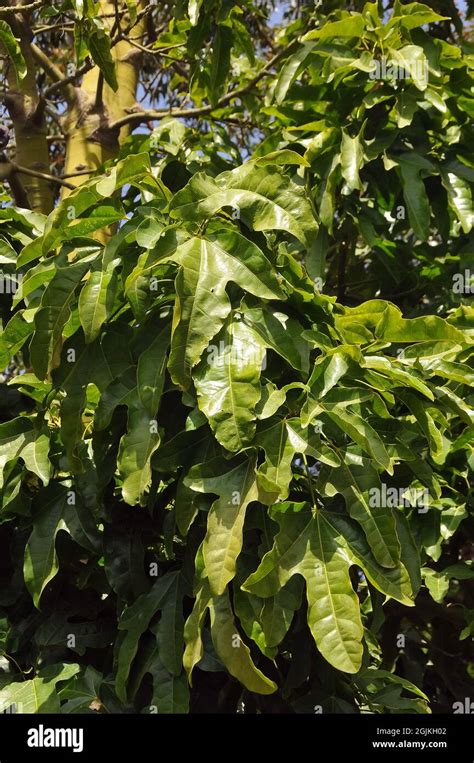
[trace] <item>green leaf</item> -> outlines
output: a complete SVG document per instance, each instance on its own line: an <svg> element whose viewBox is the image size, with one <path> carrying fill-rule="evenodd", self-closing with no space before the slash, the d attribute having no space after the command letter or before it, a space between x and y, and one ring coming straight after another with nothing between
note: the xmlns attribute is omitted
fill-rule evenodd
<svg viewBox="0 0 474 763"><path fill-rule="evenodd" d="M232 207L237 210L247 226L257 231L284 230L294 236L308 248L317 232L317 225L304 190L274 165L259 167L253 160L235 169L212 178L202 173L195 174L186 186L176 194L170 205L171 216L184 220L197 221L210 218L224 207Z"/></svg>
<svg viewBox="0 0 474 763"><path fill-rule="evenodd" d="M314 41L302 44L296 52L286 59L279 73L274 92L274 96L276 103L281 104L285 98L289 88L297 77L299 73L303 68L315 46Z"/></svg>
<svg viewBox="0 0 474 763"><path fill-rule="evenodd" d="M409 30L427 24L445 20L449 20L449 17L440 15L423 3L414 2L395 7L392 17L388 21L386 27L388 29L394 26L400 25Z"/></svg>
<svg viewBox="0 0 474 763"><path fill-rule="evenodd" d="M401 173L403 188L403 193L408 212L409 220L415 234L421 241L425 241L428 237L430 229L430 216L431 214L429 202L424 183L420 176L420 167L403 160L408 155L404 155L398 158Z"/></svg>
<svg viewBox="0 0 474 763"><path fill-rule="evenodd" d="M265 462L257 469L257 480L259 488L259 498L266 503L270 503L280 500L287 500L291 480L293 475L291 466L295 453L306 453L307 443L301 436L294 425L300 425L298 420L292 420L272 418L259 427L254 442L265 451Z"/></svg>
<svg viewBox="0 0 474 763"><path fill-rule="evenodd" d="M399 49L388 48L388 58L397 63L399 67L408 72L415 86L422 91L426 90L428 83L428 61L425 55L423 48L415 45L407 45Z"/></svg>
<svg viewBox="0 0 474 763"><path fill-rule="evenodd" d="M117 279L113 266L105 270L98 270L92 271L86 284L81 291L78 303L80 321L84 331L86 342L91 342L95 340L100 333L101 328L112 312L117 288Z"/></svg>
<svg viewBox="0 0 474 763"><path fill-rule="evenodd" d="M459 580L474 579L474 571L471 567L464 563L459 563L450 566L439 572L429 568L423 568L422 573L425 583L432 597L437 603L441 603L444 599L449 590L450 582L452 579Z"/></svg>
<svg viewBox="0 0 474 763"><path fill-rule="evenodd" d="M265 599L261 612L261 623L266 642L268 647L278 646L282 642L290 627L296 611L301 609L302 587L300 578L293 577L275 596Z"/></svg>
<svg viewBox="0 0 474 763"><path fill-rule="evenodd" d="M61 690L60 695L61 700L67 700L61 707L61 713L71 714L93 712L91 706L97 705L100 701L99 697L101 685L103 680L102 674L89 664L83 674L74 676L72 680Z"/></svg>
<svg viewBox="0 0 474 763"><path fill-rule="evenodd" d="M150 174L150 156L145 153L129 155L115 164L107 175L92 179L80 186L63 199L59 203L48 217L45 226L43 235L35 241L34 251L29 254L27 246L20 255L16 266L20 267L41 256L42 251L45 255L56 248L61 241L66 237L71 221L77 219L105 197L110 197L113 193L124 185L138 183ZM98 254L102 249L96 245Z"/></svg>
<svg viewBox="0 0 474 763"><path fill-rule="evenodd" d="M206 416L218 442L229 451L237 452L250 443L255 432L256 422L256 406L261 396L260 377L265 351L259 338L254 335L243 322L234 319L229 321L215 339L215 344L208 347L208 353L194 373L194 380L199 406Z"/></svg>
<svg viewBox="0 0 474 763"><path fill-rule="evenodd" d="M359 171L363 165L364 157L363 148L360 135L352 138L343 130L341 145L341 172L350 190L362 190L363 187L359 175Z"/></svg>
<svg viewBox="0 0 474 763"><path fill-rule="evenodd" d="M183 483L197 492L216 493L220 497L212 504L207 521L207 530L203 546L204 567L208 576L211 593L221 595L235 575L237 559L241 551L243 539L242 534L247 505L258 498L255 475L255 458L249 458L225 472L214 473L220 466L220 459L192 467Z"/></svg>
<svg viewBox="0 0 474 763"><path fill-rule="evenodd" d="M55 546L56 535L61 530L67 529L64 519L68 498L68 490L57 483L52 483L49 487L42 491L38 500L39 508L33 519L33 528L26 546L23 571L25 583L33 599L35 605L38 609L41 596L46 586L57 574L59 567Z"/></svg>
<svg viewBox="0 0 474 763"><path fill-rule="evenodd" d="M211 620L211 632L213 644L218 655L231 675L243 684L249 691L265 695L274 693L278 688L274 681L269 679L255 666L250 655L250 651L238 634L235 623L228 595L227 593L210 600L209 605Z"/></svg>
<svg viewBox="0 0 474 763"><path fill-rule="evenodd" d="M115 91L119 88L116 76L114 60L111 53L111 43L110 38L101 26L101 22L97 19L87 20L84 24L84 29L86 41L90 54L94 62L98 66L102 73L107 84Z"/></svg>
<svg viewBox="0 0 474 763"><path fill-rule="evenodd" d="M21 451L20 455L24 462L27 469L35 473L42 481L45 486L48 484L51 474L51 464L49 460L49 455L50 443L49 436L43 433L38 433L36 437L25 445Z"/></svg>
<svg viewBox="0 0 474 763"><path fill-rule="evenodd" d="M368 543L377 562L383 566L391 568L398 565L400 558L400 543L397 535L394 518L389 507L384 507L381 503L382 488L378 472L370 463L364 459L363 463L343 464L338 468L329 470L325 487L326 491L329 485L337 492L344 496L347 510L351 517L359 522L364 531Z"/></svg>
<svg viewBox="0 0 474 763"><path fill-rule="evenodd" d="M33 679L20 682L13 682L0 690L0 707L5 710L13 706L13 713L34 714L40 713L57 714L60 710L59 698L56 689L57 683L71 678L80 671L80 666L72 663L50 665L43 667Z"/></svg>
<svg viewBox="0 0 474 763"><path fill-rule="evenodd" d="M144 557L145 551L141 535L135 528L128 526L115 527L106 523L103 539L104 570L108 581L113 591L122 599L127 602L133 601L149 589L149 578L144 571Z"/></svg>
<svg viewBox="0 0 474 763"><path fill-rule="evenodd" d="M177 677L181 674L183 666L183 650L184 646L183 637L184 628L183 605L183 584L182 577L178 573L174 578L162 601L161 610L161 617L154 629L156 637L160 661L165 669L173 676Z"/></svg>
<svg viewBox="0 0 474 763"><path fill-rule="evenodd" d="M49 438L44 432L36 431L31 420L26 417L19 417L0 424L0 487L3 483L3 469L6 463L19 457L23 459L26 468L33 472L43 481L44 485L48 483L50 476L51 468L48 457L49 449Z"/></svg>
<svg viewBox="0 0 474 763"><path fill-rule="evenodd" d="M101 396L95 415L94 425L96 430L100 430L106 428L110 423L113 413L117 406L134 404L137 396L137 372L135 367L129 367L116 379L108 385Z"/></svg>
<svg viewBox="0 0 474 763"><path fill-rule="evenodd" d="M359 415L355 413L349 412L347 408L335 404L334 406L322 405L321 407L340 429L346 433L350 439L359 445L363 451L370 455L378 463L391 474L393 470L389 456L383 442L373 427Z"/></svg>
<svg viewBox="0 0 474 763"><path fill-rule="evenodd" d="M211 105L215 105L224 92L226 80L230 69L231 52L233 43L233 32L228 26L219 25L215 33L212 44L212 52L210 65L209 84L209 93Z"/></svg>
<svg viewBox="0 0 474 763"><path fill-rule="evenodd" d="M154 451L159 447L160 437L156 427L156 421L150 418L149 412L141 408L129 407L127 432L120 441L117 463L120 475L123 480L122 493L124 501L130 505L144 502L145 494L151 483L151 470L150 459Z"/></svg>
<svg viewBox="0 0 474 763"><path fill-rule="evenodd" d="M30 336L34 329L34 324L26 321L23 317L23 310L15 313L9 321L7 325L0 335L0 368L5 368L13 357L23 346L26 339Z"/></svg>
<svg viewBox="0 0 474 763"><path fill-rule="evenodd" d="M155 582L149 592L138 597L131 606L126 607L117 626L120 631L126 631L121 640L117 652L115 684L117 695L122 702L127 702L127 683L133 661L137 653L140 637L146 631L153 616L162 605L162 603L170 588L175 582L176 575L172 573L165 575Z"/></svg>
<svg viewBox="0 0 474 763"><path fill-rule="evenodd" d="M161 714L181 714L188 713L189 709L189 691L188 684L184 670L178 677L167 671L157 655L150 670L153 680L153 693L151 702L151 706L156 708L157 712Z"/></svg>
<svg viewBox="0 0 474 763"><path fill-rule="evenodd" d="M474 214L472 200L471 188L468 182L461 177L452 172L446 171L441 171L441 180L447 192L449 205L461 223L464 233L469 233L473 227L474 221Z"/></svg>
<svg viewBox="0 0 474 763"><path fill-rule="evenodd" d="M20 80L24 79L27 73L27 67L19 42L20 42L14 35L10 26L2 19L0 19L0 42L13 63L17 76Z"/></svg>
<svg viewBox="0 0 474 763"><path fill-rule="evenodd" d="M281 527L275 538L273 548L263 558L259 567L244 583L244 589L264 597L272 596L296 574L302 575L306 582L306 593L308 601L308 624L319 650L328 662L339 670L355 674L361 666L363 629L361 621L358 600L352 586L349 574L351 563L332 526L325 519L325 515L319 511L315 514L303 504L283 504L272 514Z"/></svg>
<svg viewBox="0 0 474 763"><path fill-rule="evenodd" d="M38 378L42 380L48 378L51 371L59 365L63 339L63 333L64 327L71 314L71 305L76 287L84 275L88 267L86 263L81 263L58 269L56 274L44 292L39 310L35 313L35 330L30 343L30 355L33 368Z"/></svg>
<svg viewBox="0 0 474 763"><path fill-rule="evenodd" d="M164 385L166 369L167 354L169 346L170 334L170 325L166 324L146 350L139 357L137 372L137 384L138 396L141 404L151 417L155 416L158 410Z"/></svg>
<svg viewBox="0 0 474 763"><path fill-rule="evenodd" d="M173 381L186 389L189 385L192 368L197 364L209 342L220 330L232 307L225 289L229 281L235 282L257 297L269 299L283 299L283 293L271 266L259 248L241 235L229 229L223 229L204 239L193 238L178 248L172 258L182 266L176 280L177 297L173 319L173 330L170 356L168 366Z"/></svg>
<svg viewBox="0 0 474 763"><path fill-rule="evenodd" d="M401 562L394 568L383 567L375 560L364 535L357 524L342 514L325 512L324 516L327 523L331 525L334 536L338 538L338 542L346 551L348 559L354 564L358 565L373 585L385 595L393 598L407 606L413 606L415 596L421 583L411 571L419 570L419 558L416 545L399 511L395 511L397 535L400 539Z"/></svg>
<svg viewBox="0 0 474 763"><path fill-rule="evenodd" d="M342 19L335 21L323 23L321 27L308 33L303 37L303 41L317 39L321 41L335 37L361 37L364 31L365 24L364 17L359 13L353 13L345 15Z"/></svg>
<svg viewBox="0 0 474 763"><path fill-rule="evenodd" d="M309 353L310 345L302 336L302 326L298 321L274 309L262 308L246 308L242 314L242 318L245 323L265 346L277 353L288 362L294 368L307 374L309 367Z"/></svg>

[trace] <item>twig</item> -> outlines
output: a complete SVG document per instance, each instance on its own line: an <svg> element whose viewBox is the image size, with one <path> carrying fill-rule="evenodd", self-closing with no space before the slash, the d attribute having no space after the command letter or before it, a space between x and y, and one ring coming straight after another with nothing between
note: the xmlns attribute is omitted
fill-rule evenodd
<svg viewBox="0 0 474 763"><path fill-rule="evenodd" d="M34 0L34 2L25 5L3 6L0 9L0 15L10 15L18 13L23 13L32 11L36 10L40 8L44 5L44 0Z"/></svg>
<svg viewBox="0 0 474 763"><path fill-rule="evenodd" d="M56 183L65 186L71 190L75 190L75 186L59 177L18 165L13 162L4 162L0 164L0 177L7 179L10 175L18 173Z"/></svg>
<svg viewBox="0 0 474 763"><path fill-rule="evenodd" d="M54 83L45 90L42 95L46 99L59 90L68 85L74 84L77 78L82 76L94 68L95 64L90 58L71 75L63 78L62 81ZM111 42L110 46L113 47L123 40L124 35L128 35L131 30L140 20L144 16L152 11L157 6L147 6L144 10L138 13L136 20L127 27L122 33L119 29L119 32Z"/></svg>
<svg viewBox="0 0 474 763"><path fill-rule="evenodd" d="M61 82L66 78L61 71L51 60L35 43L31 43L30 47L34 57L51 79L56 82Z"/></svg>
<svg viewBox="0 0 474 763"><path fill-rule="evenodd" d="M61 175L61 179L77 177L78 176L87 175L91 175L91 174L94 170L85 169L83 170L78 171L71 173L69 173Z"/></svg>
<svg viewBox="0 0 474 763"><path fill-rule="evenodd" d="M186 46L185 43L182 43L165 46L161 48L152 48L144 46L132 39L127 36L127 37L122 38L134 47L138 48L138 49L147 54L153 55L164 56L167 51Z"/></svg>
<svg viewBox="0 0 474 763"><path fill-rule="evenodd" d="M162 119L167 116L189 118L205 115L210 113L224 106L231 101L251 92L255 85L268 74L274 65L290 51L294 48L298 41L295 40L270 59L267 63L249 83L243 87L229 93L220 98L214 106L208 105L202 107L185 109L149 110L132 113L116 121L110 125L110 129L119 129L126 125L137 125L144 122Z"/></svg>

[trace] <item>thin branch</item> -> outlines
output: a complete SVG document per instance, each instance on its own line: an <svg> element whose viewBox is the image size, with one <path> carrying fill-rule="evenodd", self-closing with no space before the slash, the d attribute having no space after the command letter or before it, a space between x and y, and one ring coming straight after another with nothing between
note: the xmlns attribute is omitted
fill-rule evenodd
<svg viewBox="0 0 474 763"><path fill-rule="evenodd" d="M181 109L149 110L135 112L121 118L110 125L110 129L119 129L124 126L129 124L135 126L148 121L159 120L168 116L175 117L190 118L210 114L217 106L213 107L209 105L197 108Z"/></svg>
<svg viewBox="0 0 474 763"><path fill-rule="evenodd" d="M35 43L31 43L30 47L34 57L48 76L55 82L61 82L66 78L61 71L51 60Z"/></svg>
<svg viewBox="0 0 474 763"><path fill-rule="evenodd" d="M41 8L44 4L44 0L33 0L35 1L25 5L4 6L0 8L0 15L10 15L19 13L23 13L33 11Z"/></svg>
<svg viewBox="0 0 474 763"><path fill-rule="evenodd" d="M61 178L56 177L56 175L49 175L45 172L38 172L38 170L33 170L28 167L23 167L13 162L9 162L10 166L10 171L14 174L18 172L21 175L27 175L38 178L41 180L46 180L52 183L58 183L58 185L62 185L73 192L76 186L71 184Z"/></svg>
<svg viewBox="0 0 474 763"><path fill-rule="evenodd" d="M242 96L250 93L258 82L269 74L274 65L296 46L297 41L293 41L290 45L287 46L269 60L267 63L248 84L221 97L214 106L208 105L202 107L183 109L151 110L141 111L129 114L112 123L109 129L119 129L126 125L137 125L148 121L159 120L167 116L175 117L190 118L206 115L226 105L231 101Z"/></svg>
<svg viewBox="0 0 474 763"><path fill-rule="evenodd" d="M36 26L32 26L32 30L33 36L47 32L53 31L60 28L62 32L66 31L73 32L74 28L74 24L67 22L62 21L54 24L41 24Z"/></svg>
<svg viewBox="0 0 474 763"><path fill-rule="evenodd" d="M155 56L165 56L166 51L172 50L178 48L184 47L185 43L174 44L160 48L152 48L144 46L132 39L128 37L122 38L127 42L134 47L147 54Z"/></svg>
<svg viewBox="0 0 474 763"><path fill-rule="evenodd" d="M77 176L90 175L92 174L93 170L87 169L83 170L82 170L71 173L69 173L61 175L61 179L77 177Z"/></svg>
<svg viewBox="0 0 474 763"><path fill-rule="evenodd" d="M254 78L245 86L222 97L218 102L219 106L224 105L235 98L250 93L256 84L263 78L269 74L274 65L287 55L297 44L297 40L294 40L288 45L272 57Z"/></svg>
<svg viewBox="0 0 474 763"><path fill-rule="evenodd" d="M82 66L75 70L74 74L65 77L60 81L55 82L47 88L46 88L42 94L42 98L48 99L52 94L69 85L73 85L76 79L89 71L93 68L94 64L91 60L87 60Z"/></svg>

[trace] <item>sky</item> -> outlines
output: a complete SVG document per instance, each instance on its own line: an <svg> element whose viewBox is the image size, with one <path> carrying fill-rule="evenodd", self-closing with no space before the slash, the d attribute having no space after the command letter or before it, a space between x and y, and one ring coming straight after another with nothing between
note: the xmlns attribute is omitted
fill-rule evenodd
<svg viewBox="0 0 474 763"><path fill-rule="evenodd" d="M277 7L274 12L270 18L271 23L276 26L281 24L283 17L284 9L289 6L289 2L281 2ZM455 4L461 12L465 13L467 8L465 0L455 0ZM430 0L424 0L426 5L430 6ZM341 1L341 10L344 6L344 3Z"/></svg>

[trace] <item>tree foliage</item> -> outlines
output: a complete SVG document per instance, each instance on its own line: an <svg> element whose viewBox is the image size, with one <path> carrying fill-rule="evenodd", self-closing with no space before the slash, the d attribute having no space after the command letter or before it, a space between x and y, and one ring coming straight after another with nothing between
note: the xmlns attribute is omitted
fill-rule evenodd
<svg viewBox="0 0 474 763"><path fill-rule="evenodd" d="M473 214L472 46L451 4L394 3L389 14L375 2L288 9L284 20L274 21L271 3L179 2L174 6L68 1L22 13L0 7L8 108L16 143L3 158L5 184L0 256L3 283L16 285L2 300L0 413L0 540L3 584L0 594L0 705L26 712L447 712L468 694L473 667L469 646L474 608L472 584L473 310L469 304ZM35 168L24 134L34 103L33 144L42 139L49 163L46 173ZM31 40L14 36L26 23L34 32ZM146 105L134 104L141 90Z"/></svg>

